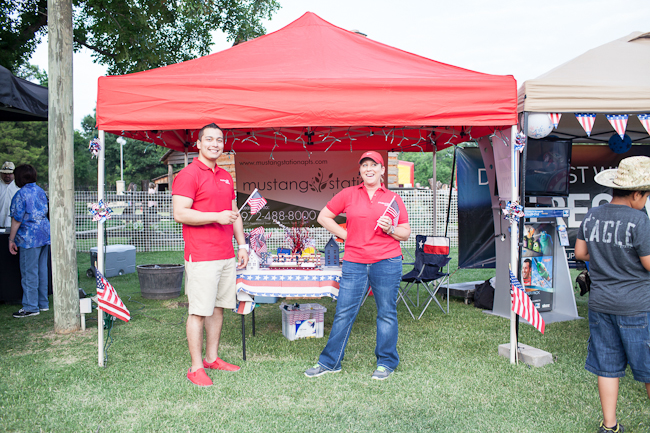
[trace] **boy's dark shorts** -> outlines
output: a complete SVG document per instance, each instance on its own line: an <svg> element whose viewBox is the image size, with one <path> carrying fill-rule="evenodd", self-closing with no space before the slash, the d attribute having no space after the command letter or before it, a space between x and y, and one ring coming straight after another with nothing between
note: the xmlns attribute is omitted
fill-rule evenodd
<svg viewBox="0 0 650 433"><path fill-rule="evenodd" d="M599 376L606 377L624 377L627 364L629 363L635 380L645 383L650 383L650 312L629 316L625 316L596 312L589 309L589 321L590 335L585 369Z"/></svg>

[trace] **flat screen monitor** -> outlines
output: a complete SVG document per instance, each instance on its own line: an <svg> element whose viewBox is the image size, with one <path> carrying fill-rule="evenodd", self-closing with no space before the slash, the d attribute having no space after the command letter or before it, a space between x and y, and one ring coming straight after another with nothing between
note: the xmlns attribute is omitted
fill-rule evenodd
<svg viewBox="0 0 650 433"><path fill-rule="evenodd" d="M527 143L526 176L525 179L525 196L568 196L569 192L569 179L570 169L572 140L566 140L549 138L541 139L529 139Z"/></svg>

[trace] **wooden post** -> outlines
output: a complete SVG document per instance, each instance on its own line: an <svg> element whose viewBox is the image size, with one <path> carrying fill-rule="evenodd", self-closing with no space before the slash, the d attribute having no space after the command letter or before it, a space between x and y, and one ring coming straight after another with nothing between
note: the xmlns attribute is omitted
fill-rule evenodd
<svg viewBox="0 0 650 433"><path fill-rule="evenodd" d="M75 234L74 179L73 79L72 62L73 48L72 5L71 0L48 0L48 73L49 77L48 96L49 195L53 291L54 295L54 317L55 333L70 333L80 330L80 307L79 300Z"/></svg>
<svg viewBox="0 0 650 433"><path fill-rule="evenodd" d="M173 166L172 164L168 164L168 190L171 195L172 193L173 176L174 174L173 170Z"/></svg>

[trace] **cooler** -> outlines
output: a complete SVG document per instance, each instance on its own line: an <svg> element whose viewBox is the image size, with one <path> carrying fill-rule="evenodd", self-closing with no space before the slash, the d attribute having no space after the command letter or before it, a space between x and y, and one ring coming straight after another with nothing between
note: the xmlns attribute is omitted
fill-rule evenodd
<svg viewBox="0 0 650 433"><path fill-rule="evenodd" d="M112 245L105 247L105 269L104 276L108 278L114 276L127 274L135 272L136 256L136 250L135 246L127 245ZM91 269L88 270L88 276L94 276L96 271L95 264L97 260L97 247L90 247L90 253Z"/></svg>

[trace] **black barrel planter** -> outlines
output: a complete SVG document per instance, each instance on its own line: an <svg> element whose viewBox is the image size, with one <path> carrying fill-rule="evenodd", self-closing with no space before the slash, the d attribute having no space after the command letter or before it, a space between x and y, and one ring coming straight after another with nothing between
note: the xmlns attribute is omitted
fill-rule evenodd
<svg viewBox="0 0 650 433"><path fill-rule="evenodd" d="M181 291L184 271L184 265L174 264L158 264L154 265L138 265L137 270L141 292L143 298L163 300L175 298L179 296Z"/></svg>

